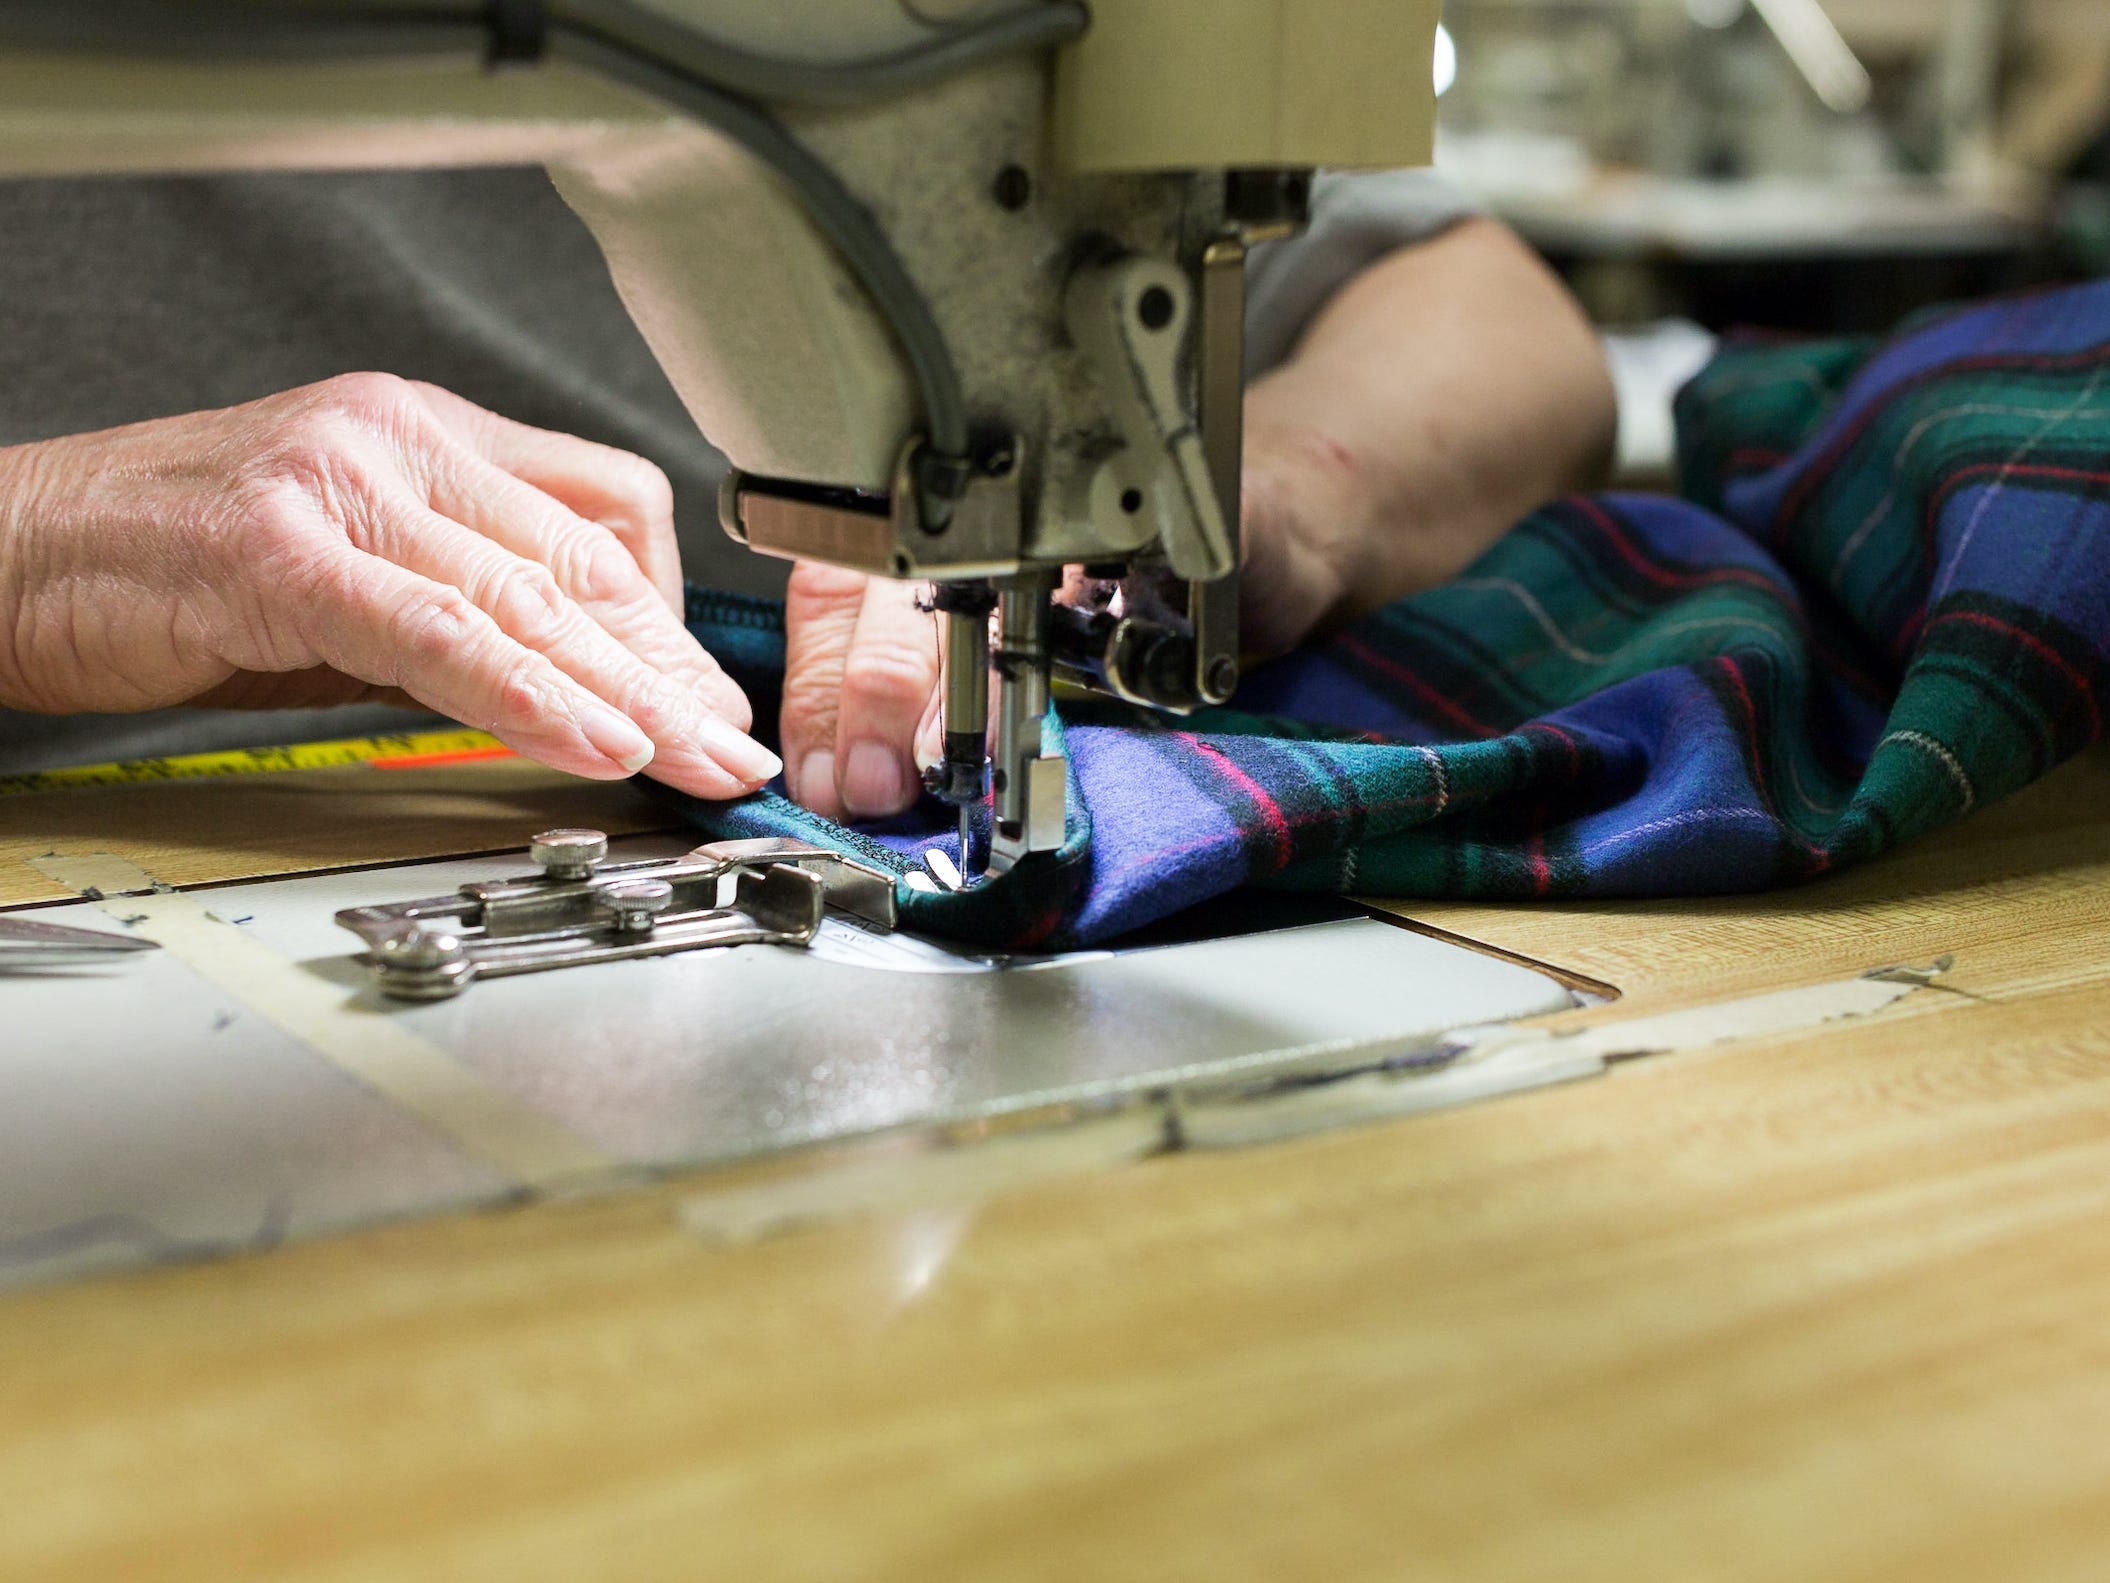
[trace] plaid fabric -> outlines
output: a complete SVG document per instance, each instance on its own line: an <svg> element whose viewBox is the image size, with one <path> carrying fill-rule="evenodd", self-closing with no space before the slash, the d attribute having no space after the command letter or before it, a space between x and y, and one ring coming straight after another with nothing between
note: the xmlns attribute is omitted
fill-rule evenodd
<svg viewBox="0 0 2110 1583"><path fill-rule="evenodd" d="M1098 703L1066 709L1061 733L1072 764L1069 843L1059 855L961 895L902 893L913 926L994 946L1106 940L1241 885L1399 896L1695 895L1789 884L1877 854L2018 788L2100 736L2110 648L2110 282L1996 303L1925 322L1888 343L1733 344L1680 395L1681 498L1574 497L1531 516L1455 582L1387 608L1331 642L1257 670L1230 709L1173 722ZM766 794L734 806L694 806L697 821L725 834L794 833L873 854L905 873L919 848L946 839L944 809L924 808L893 827L851 833ZM782 619L772 609L701 597L693 624L771 710Z"/></svg>

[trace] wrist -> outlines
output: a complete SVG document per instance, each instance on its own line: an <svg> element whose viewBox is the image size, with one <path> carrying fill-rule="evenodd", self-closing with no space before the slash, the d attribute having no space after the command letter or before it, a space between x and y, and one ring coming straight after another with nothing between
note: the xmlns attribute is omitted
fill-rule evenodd
<svg viewBox="0 0 2110 1583"><path fill-rule="evenodd" d="M0 448L0 705L35 713L70 713L96 706L76 696L79 644L108 630L101 623L84 620L83 598L93 587L95 568L78 562L79 543L69 514L81 508L90 477L80 472L80 449L70 436Z"/></svg>
<svg viewBox="0 0 2110 1583"><path fill-rule="evenodd" d="M1349 444L1320 425L1278 420L1249 408L1244 473L1245 605L1252 643L1267 650L1290 647L1313 631L1337 624L1355 603L1354 594L1373 570L1378 502L1371 469Z"/></svg>
<svg viewBox="0 0 2110 1583"><path fill-rule="evenodd" d="M29 679L22 671L30 644L30 592L39 555L31 530L35 515L36 445L0 446L0 707L33 707Z"/></svg>

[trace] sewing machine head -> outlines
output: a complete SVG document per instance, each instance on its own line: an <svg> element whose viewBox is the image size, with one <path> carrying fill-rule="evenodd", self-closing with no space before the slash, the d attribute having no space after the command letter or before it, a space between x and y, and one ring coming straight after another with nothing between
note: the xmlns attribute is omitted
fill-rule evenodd
<svg viewBox="0 0 2110 1583"><path fill-rule="evenodd" d="M1064 0L545 0L476 6L341 7L328 0L264 0L207 8L161 0L53 0L0 13L1 170L542 161L598 238L628 307L702 430L733 462L720 509L726 530L754 550L930 582L947 627L946 752L930 788L966 811L994 792L988 865L999 870L1063 841L1065 765L1042 746L1051 674L1173 712L1224 700L1235 685L1245 249L1297 226L1313 166L1414 164L1426 159L1433 113L1428 70L1438 0ZM1078 570L1092 592L1058 608L1052 595ZM442 56L404 74L400 54ZM538 68L491 73L485 59Z"/></svg>

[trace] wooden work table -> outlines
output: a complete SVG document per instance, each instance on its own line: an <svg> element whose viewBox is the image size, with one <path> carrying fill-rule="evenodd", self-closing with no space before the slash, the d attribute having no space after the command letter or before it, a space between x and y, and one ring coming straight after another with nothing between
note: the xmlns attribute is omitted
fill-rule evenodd
<svg viewBox="0 0 2110 1583"><path fill-rule="evenodd" d="M2110 1574L2110 761L2102 750L1936 840L1792 894L1696 903L1405 907L1416 920L1618 986L1624 999L1571 1017L1599 1021L1954 954L1940 983L1866 1019L1622 1064L1609 1077L1412 1120L1024 1181L954 1205L880 1213L739 1246L705 1245L676 1212L696 1178L595 1199L397 1226L240 1259L31 1292L0 1302L0 1576L12 1579L583 1579L1342 1579L2097 1580ZM303 807L306 829L367 827L380 858L517 843L523 814L582 796L517 767L483 766L385 796L434 799L432 832L346 771L332 788L288 776L245 790L239 840L188 790L0 807L1 860L92 837L185 876L297 858L299 821L275 833L258 800ZM180 828L205 820L222 860L184 859ZM361 861L339 838L315 862ZM616 792L606 823L642 816Z"/></svg>

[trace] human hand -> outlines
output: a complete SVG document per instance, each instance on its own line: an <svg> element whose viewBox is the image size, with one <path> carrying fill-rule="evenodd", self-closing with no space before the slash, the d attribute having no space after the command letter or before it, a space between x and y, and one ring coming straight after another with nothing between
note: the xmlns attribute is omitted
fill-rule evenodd
<svg viewBox="0 0 2110 1583"><path fill-rule="evenodd" d="M793 797L828 817L878 818L900 813L920 795L921 768L935 761L941 750L942 623L916 604L924 587L801 562L792 573L787 602L788 651L781 733ZM1354 585L1370 519L1361 475L1344 449L1312 429L1261 421L1255 413L1248 418L1242 526L1242 628L1247 651L1275 652L1292 647L1331 615Z"/></svg>
<svg viewBox="0 0 2110 1583"><path fill-rule="evenodd" d="M1271 654L1460 573L1530 510L1556 495L1602 482L1613 451L1617 405L1599 341L1579 307L1526 245L1496 222L1479 217L1379 259L1340 288L1303 330L1293 356L1249 386L1245 400L1241 589L1244 650ZM793 575L783 734L794 796L824 814L890 815L915 798L915 766L938 752L938 623L915 612L913 588L805 566Z"/></svg>
<svg viewBox="0 0 2110 1583"><path fill-rule="evenodd" d="M36 712L133 711L178 704L266 708L409 699L496 735L525 755L586 778L619 779L652 764L657 779L703 797L742 796L778 771L777 759L748 736L749 703L680 623L681 585L668 482L654 465L624 452L511 422L435 387L362 372L237 406L0 450L0 703Z"/></svg>
<svg viewBox="0 0 2110 1583"><path fill-rule="evenodd" d="M1317 426L1271 418L1259 399L1248 401L1242 484L1240 640L1246 654L1286 653L1351 608L1369 558L1379 516L1366 470L1346 444Z"/></svg>

